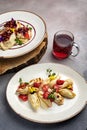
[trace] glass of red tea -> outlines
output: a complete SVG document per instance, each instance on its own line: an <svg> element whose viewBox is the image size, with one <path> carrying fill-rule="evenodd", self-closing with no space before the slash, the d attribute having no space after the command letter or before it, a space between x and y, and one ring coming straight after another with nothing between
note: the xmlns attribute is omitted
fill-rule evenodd
<svg viewBox="0 0 87 130"><path fill-rule="evenodd" d="M77 43L74 42L74 37L72 33L68 31L64 30L62 30L57 32L56 32L54 36L53 43L53 47L52 54L58 59L64 59L70 56L70 55L74 56L74 57L78 55L79 51L79 47ZM73 47L74 47L76 51L74 53L73 51Z"/></svg>

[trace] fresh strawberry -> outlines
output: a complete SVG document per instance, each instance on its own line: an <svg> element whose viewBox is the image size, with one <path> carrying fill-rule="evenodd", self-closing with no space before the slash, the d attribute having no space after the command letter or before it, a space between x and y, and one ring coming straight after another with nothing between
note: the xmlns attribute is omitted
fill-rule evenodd
<svg viewBox="0 0 87 130"><path fill-rule="evenodd" d="M59 78L56 82L56 84L61 85L64 83L64 80L59 80Z"/></svg>
<svg viewBox="0 0 87 130"><path fill-rule="evenodd" d="M18 97L23 101L27 101L28 99L28 95L24 95L20 94Z"/></svg>
<svg viewBox="0 0 87 130"><path fill-rule="evenodd" d="M34 82L34 87L39 88L41 84L42 83Z"/></svg>
<svg viewBox="0 0 87 130"><path fill-rule="evenodd" d="M49 86L46 84L44 84L42 88L43 91L46 92L48 91Z"/></svg>

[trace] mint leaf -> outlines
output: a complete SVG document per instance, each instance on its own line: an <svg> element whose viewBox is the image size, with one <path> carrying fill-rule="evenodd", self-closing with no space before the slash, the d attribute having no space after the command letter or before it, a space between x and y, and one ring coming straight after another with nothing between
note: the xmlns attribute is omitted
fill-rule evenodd
<svg viewBox="0 0 87 130"><path fill-rule="evenodd" d="M18 45L22 45L24 43L18 38L15 39L16 43L18 43Z"/></svg>

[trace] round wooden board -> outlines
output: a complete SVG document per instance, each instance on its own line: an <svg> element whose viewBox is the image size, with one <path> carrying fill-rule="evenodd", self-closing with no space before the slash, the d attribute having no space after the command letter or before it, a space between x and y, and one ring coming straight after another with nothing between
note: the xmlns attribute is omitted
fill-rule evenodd
<svg viewBox="0 0 87 130"><path fill-rule="evenodd" d="M41 44L36 48L32 51L22 56L14 58L6 59L1 58L0 61L0 75L5 73L8 72L12 72L12 71L16 72L21 69L25 67L36 63L39 62L39 61L43 55L44 55L47 48L48 40L48 38L47 33L46 33L44 38Z"/></svg>

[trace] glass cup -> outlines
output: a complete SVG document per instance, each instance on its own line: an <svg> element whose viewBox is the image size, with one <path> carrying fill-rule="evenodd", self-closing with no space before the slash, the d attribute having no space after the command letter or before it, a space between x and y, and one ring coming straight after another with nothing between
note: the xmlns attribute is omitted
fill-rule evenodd
<svg viewBox="0 0 87 130"><path fill-rule="evenodd" d="M67 58L71 55L74 57L78 55L79 51L79 45L78 47L77 43L74 42L74 37L72 33L68 31L64 30L62 30L57 32L56 32L54 36L53 43L53 47L52 54L58 59L63 59ZM73 51L73 47L77 48L76 49L75 48L76 52L71 52Z"/></svg>

